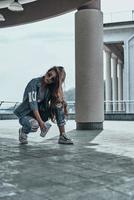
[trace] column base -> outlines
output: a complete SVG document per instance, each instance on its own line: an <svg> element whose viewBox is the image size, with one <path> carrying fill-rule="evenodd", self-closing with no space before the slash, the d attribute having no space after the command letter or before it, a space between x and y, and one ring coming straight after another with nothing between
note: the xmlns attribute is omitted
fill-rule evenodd
<svg viewBox="0 0 134 200"><path fill-rule="evenodd" d="M80 123L82 122L77 122L76 125L76 129L79 130L103 130L103 122L89 122L83 123L85 122Z"/></svg>

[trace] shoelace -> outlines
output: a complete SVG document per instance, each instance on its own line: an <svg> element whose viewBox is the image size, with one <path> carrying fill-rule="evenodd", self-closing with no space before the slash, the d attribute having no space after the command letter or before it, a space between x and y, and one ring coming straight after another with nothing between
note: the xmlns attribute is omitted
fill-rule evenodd
<svg viewBox="0 0 134 200"><path fill-rule="evenodd" d="M63 134L64 139L69 140L71 139L67 138L67 136Z"/></svg>

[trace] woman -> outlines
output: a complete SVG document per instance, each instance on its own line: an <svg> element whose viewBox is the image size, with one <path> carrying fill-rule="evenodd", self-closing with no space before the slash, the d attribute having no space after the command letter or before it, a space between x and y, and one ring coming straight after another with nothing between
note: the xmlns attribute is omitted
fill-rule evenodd
<svg viewBox="0 0 134 200"><path fill-rule="evenodd" d="M40 135L44 137L46 134L48 130L51 125L47 122L49 118L50 120L51 118L52 122L56 121L59 129L60 134L58 142L60 144L73 144L72 140L67 137L65 133L65 115L67 115L67 105L64 99L62 85L65 80L66 74L64 68L60 66L55 66L51 68L50 68L44 76L32 79L26 86L23 98L23 102L16 108L14 112L18 117L19 118L19 122L22 126L23 127L19 129L19 140L21 144L26 144L28 143L27 138L28 133L31 132L36 132L39 127L40 127L41 133Z"/></svg>

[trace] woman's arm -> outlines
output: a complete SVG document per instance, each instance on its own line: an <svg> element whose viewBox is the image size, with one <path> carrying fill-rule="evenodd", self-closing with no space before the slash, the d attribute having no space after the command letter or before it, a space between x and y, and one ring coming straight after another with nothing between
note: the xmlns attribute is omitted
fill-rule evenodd
<svg viewBox="0 0 134 200"><path fill-rule="evenodd" d="M34 110L33 112L35 117L39 124L41 130L42 129L46 129L45 124L40 115L38 110Z"/></svg>
<svg viewBox="0 0 134 200"><path fill-rule="evenodd" d="M40 128L41 129L45 129L45 125L39 113L38 109L37 94L37 84L36 79L33 79L29 84L27 88L28 99L30 108L39 124Z"/></svg>

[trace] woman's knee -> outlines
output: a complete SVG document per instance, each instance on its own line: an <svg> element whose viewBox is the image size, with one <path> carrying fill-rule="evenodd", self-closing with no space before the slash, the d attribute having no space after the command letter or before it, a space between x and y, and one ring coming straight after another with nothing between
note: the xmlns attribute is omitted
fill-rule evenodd
<svg viewBox="0 0 134 200"><path fill-rule="evenodd" d="M39 122L38 124L37 120L33 119L30 119L29 121L31 129L31 132L36 132L37 131L39 127Z"/></svg>

